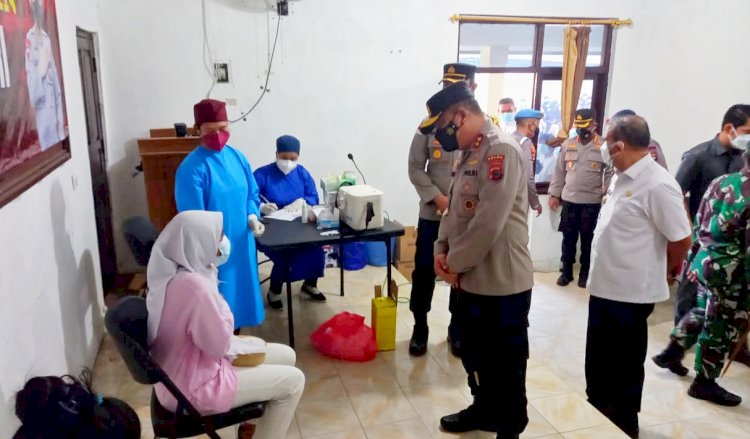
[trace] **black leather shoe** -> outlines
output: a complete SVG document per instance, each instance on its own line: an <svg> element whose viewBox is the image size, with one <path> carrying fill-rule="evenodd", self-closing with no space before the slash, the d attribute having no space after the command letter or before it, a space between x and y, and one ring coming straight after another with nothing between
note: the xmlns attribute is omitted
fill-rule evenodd
<svg viewBox="0 0 750 439"><path fill-rule="evenodd" d="M559 277L556 282L558 286L567 286L573 279L572 275L569 275L565 273L562 273Z"/></svg>
<svg viewBox="0 0 750 439"><path fill-rule="evenodd" d="M281 295L269 292L268 294L267 292L267 298L269 306L273 309L274 309L278 310L283 308L283 303L281 299Z"/></svg>
<svg viewBox="0 0 750 439"><path fill-rule="evenodd" d="M740 396L733 394L716 384L715 380L703 378L700 374L693 382L688 391L688 395L694 398L708 401L718 405L732 407L737 406L741 403L742 399Z"/></svg>
<svg viewBox="0 0 750 439"><path fill-rule="evenodd" d="M317 289L319 288L305 284L302 285L301 291L309 296L312 300L320 302L326 302L326 296Z"/></svg>
<svg viewBox="0 0 750 439"><path fill-rule="evenodd" d="M462 343L460 339L451 336L450 331L447 338L449 344L452 355L458 358L462 357L461 356L462 348Z"/></svg>
<svg viewBox="0 0 750 439"><path fill-rule="evenodd" d="M680 346L675 341L671 341L667 348L661 353L656 356L652 357L652 361L661 368L667 369L678 376L686 376L690 370L681 364L681 361L684 356L684 349Z"/></svg>
<svg viewBox="0 0 750 439"><path fill-rule="evenodd" d="M588 277L588 273L580 273L579 276L578 282L578 286L585 289L587 286Z"/></svg>
<svg viewBox="0 0 750 439"><path fill-rule="evenodd" d="M440 419L441 426L444 431L452 433L463 433L475 430L479 430L493 432L497 432L497 426L492 423L491 421L480 419L475 410L470 407L459 412L445 416Z"/></svg>
<svg viewBox="0 0 750 439"><path fill-rule="evenodd" d="M410 355L415 356L421 356L426 354L429 331L428 327L420 328L415 325L413 331L410 341L409 346L409 351Z"/></svg>

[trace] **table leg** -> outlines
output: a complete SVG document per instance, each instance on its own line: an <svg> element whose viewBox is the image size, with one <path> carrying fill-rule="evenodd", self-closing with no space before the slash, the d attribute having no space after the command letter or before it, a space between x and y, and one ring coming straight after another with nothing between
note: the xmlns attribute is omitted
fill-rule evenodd
<svg viewBox="0 0 750 439"><path fill-rule="evenodd" d="M391 252L392 242L390 237L385 241L387 256L386 254L387 262L387 287L388 297L392 297L391 285L392 273L392 269L391 265L392 263Z"/></svg>
<svg viewBox="0 0 750 439"><path fill-rule="evenodd" d="M340 253L339 256L340 280L340 296L344 297L344 253L343 240L342 240L339 246Z"/></svg>
<svg viewBox="0 0 750 439"><path fill-rule="evenodd" d="M287 308L288 314L289 336L289 346L293 348L295 344L294 339L294 331L293 312L292 289L292 285L291 281L286 283L287 289Z"/></svg>

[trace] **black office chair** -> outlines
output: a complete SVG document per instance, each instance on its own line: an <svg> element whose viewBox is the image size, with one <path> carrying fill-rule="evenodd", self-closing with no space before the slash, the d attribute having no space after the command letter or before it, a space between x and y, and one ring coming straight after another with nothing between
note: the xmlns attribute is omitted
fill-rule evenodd
<svg viewBox="0 0 750 439"><path fill-rule="evenodd" d="M266 402L253 403L241 406L224 413L207 416L202 416L180 391L150 355L147 345L147 311L145 298L127 295L107 311L105 319L106 328L113 338L118 350L133 378L141 384L163 384L177 400L177 414L171 412L161 405L153 391L151 398L151 418L155 437L174 438L181 438L206 434L213 439L220 439L216 430L261 417L264 413Z"/></svg>
<svg viewBox="0 0 750 439"><path fill-rule="evenodd" d="M153 246L158 236L159 232L155 226L146 218L141 216L136 216L127 219L122 224L122 233L136 261L141 267L146 268L148 263ZM148 293L148 287L145 281L138 291L139 295L144 296Z"/></svg>

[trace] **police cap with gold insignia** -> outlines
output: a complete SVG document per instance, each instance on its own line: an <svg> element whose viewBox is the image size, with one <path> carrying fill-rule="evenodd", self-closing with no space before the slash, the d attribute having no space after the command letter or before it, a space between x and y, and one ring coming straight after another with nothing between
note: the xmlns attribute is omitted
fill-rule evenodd
<svg viewBox="0 0 750 439"><path fill-rule="evenodd" d="M473 81L476 73L477 67L473 65L462 63L448 63L450 64L445 64L443 69L444 73L440 83L448 82L448 83L452 84L463 81L469 80Z"/></svg>
<svg viewBox="0 0 750 439"><path fill-rule="evenodd" d="M443 112L453 105L460 102L475 98L468 86L465 82L459 82L441 90L430 98L427 102L428 115L420 124L419 129L422 134L427 134L431 131Z"/></svg>
<svg viewBox="0 0 750 439"><path fill-rule="evenodd" d="M575 116L573 125L577 128L588 128L596 117L596 113L591 109L578 109Z"/></svg>

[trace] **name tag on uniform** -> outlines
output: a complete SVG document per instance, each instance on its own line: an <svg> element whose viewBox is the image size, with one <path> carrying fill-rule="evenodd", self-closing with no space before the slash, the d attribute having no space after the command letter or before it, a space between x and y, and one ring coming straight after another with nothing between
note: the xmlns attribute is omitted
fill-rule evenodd
<svg viewBox="0 0 750 439"><path fill-rule="evenodd" d="M478 170L474 169L467 169L469 170L465 170L464 175L465 176L471 177L475 177L478 176Z"/></svg>

